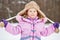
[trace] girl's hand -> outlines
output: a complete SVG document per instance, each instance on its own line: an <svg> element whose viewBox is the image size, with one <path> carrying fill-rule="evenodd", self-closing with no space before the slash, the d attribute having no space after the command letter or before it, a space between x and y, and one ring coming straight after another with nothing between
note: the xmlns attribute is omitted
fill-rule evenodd
<svg viewBox="0 0 60 40"><path fill-rule="evenodd" d="M60 23L56 22L54 23L53 23L55 30L56 33L59 33L59 24Z"/></svg>
<svg viewBox="0 0 60 40"><path fill-rule="evenodd" d="M59 33L59 28L55 28L55 33Z"/></svg>
<svg viewBox="0 0 60 40"><path fill-rule="evenodd" d="M9 22L4 19L2 19L0 23L0 27L6 27L6 26L8 23Z"/></svg>
<svg viewBox="0 0 60 40"><path fill-rule="evenodd" d="M4 23L2 22L0 22L0 26L1 28L4 27Z"/></svg>

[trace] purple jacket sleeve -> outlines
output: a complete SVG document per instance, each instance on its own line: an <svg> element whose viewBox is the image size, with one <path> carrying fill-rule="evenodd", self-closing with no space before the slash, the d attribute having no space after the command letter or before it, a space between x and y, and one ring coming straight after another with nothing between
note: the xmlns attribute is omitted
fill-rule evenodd
<svg viewBox="0 0 60 40"><path fill-rule="evenodd" d="M5 28L7 32L12 33L10 34L16 35L20 33L21 33L21 26L19 24L16 26L15 27L13 26L9 23L8 23Z"/></svg>
<svg viewBox="0 0 60 40"><path fill-rule="evenodd" d="M2 21L4 22L4 26L6 30L7 31L12 34L15 35L21 33L21 26L19 24L16 26L15 27L10 24L12 23L10 23L4 19ZM22 17L18 15L17 16L16 18L18 22L20 22Z"/></svg>
<svg viewBox="0 0 60 40"><path fill-rule="evenodd" d="M55 31L55 28L59 28L59 23L55 22L55 23L49 25L47 28L43 27L43 30L39 33L43 36L47 36L51 34ZM42 20L45 22L43 23L47 22L45 20L47 19Z"/></svg>
<svg viewBox="0 0 60 40"><path fill-rule="evenodd" d="M44 26L43 29L40 33L42 36L47 36L51 34L55 31L54 25L49 25L49 27L45 28Z"/></svg>

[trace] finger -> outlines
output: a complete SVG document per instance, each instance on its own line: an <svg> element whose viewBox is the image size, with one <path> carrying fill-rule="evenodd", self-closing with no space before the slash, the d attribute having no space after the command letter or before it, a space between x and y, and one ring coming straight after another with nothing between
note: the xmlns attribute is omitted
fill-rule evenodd
<svg viewBox="0 0 60 40"><path fill-rule="evenodd" d="M4 23L2 22L0 22L0 27L4 27Z"/></svg>
<svg viewBox="0 0 60 40"><path fill-rule="evenodd" d="M55 30L55 33L59 33L59 29L57 27Z"/></svg>

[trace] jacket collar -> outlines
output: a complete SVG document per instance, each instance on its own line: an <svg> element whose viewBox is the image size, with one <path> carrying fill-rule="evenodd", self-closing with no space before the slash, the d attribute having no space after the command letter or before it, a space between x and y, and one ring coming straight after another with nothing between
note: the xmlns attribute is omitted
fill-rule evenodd
<svg viewBox="0 0 60 40"><path fill-rule="evenodd" d="M27 19L31 21L38 20L38 17L32 18L28 17Z"/></svg>
<svg viewBox="0 0 60 40"><path fill-rule="evenodd" d="M30 17L26 18L25 18L19 15L17 15L16 18L17 21L20 22L21 22L21 20L25 22L32 23L33 23L32 19L33 21L34 19L34 24L35 23L44 21L41 19L40 20L37 16L35 19L28 18Z"/></svg>
<svg viewBox="0 0 60 40"><path fill-rule="evenodd" d="M33 19L32 20L29 16L28 18L22 18L22 20L29 23L33 23L34 22L35 23L42 22L42 19L40 19L37 17Z"/></svg>

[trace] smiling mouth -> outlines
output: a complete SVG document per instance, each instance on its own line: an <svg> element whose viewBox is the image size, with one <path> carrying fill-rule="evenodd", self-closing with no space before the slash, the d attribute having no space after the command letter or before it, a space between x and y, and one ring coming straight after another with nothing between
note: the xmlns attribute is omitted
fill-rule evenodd
<svg viewBox="0 0 60 40"><path fill-rule="evenodd" d="M33 16L35 15L30 15Z"/></svg>

